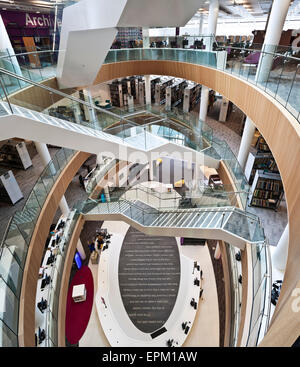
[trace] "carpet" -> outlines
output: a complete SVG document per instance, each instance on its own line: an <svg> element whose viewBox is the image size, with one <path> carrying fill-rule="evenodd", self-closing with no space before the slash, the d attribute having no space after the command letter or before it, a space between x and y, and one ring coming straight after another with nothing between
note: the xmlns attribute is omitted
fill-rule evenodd
<svg viewBox="0 0 300 367"><path fill-rule="evenodd" d="M66 337L70 344L75 344L79 342L85 331L89 321L92 309L94 296L94 288L93 277L91 271L88 266L84 266L79 270L77 271L69 287L68 292L67 298L66 317ZM73 302L72 295L73 285L85 284L87 294L86 301L77 303Z"/></svg>

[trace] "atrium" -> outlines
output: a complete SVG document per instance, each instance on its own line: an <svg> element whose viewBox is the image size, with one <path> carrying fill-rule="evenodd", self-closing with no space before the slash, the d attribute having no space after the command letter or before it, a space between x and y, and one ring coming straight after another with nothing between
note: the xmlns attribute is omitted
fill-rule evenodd
<svg viewBox="0 0 300 367"><path fill-rule="evenodd" d="M102 361L134 363L136 355L121 355L115 347L144 348L181 347L300 347L300 0L117 0L108 2L103 0L0 0L0 347L98 347L105 356ZM182 361L193 357L181 354Z"/></svg>

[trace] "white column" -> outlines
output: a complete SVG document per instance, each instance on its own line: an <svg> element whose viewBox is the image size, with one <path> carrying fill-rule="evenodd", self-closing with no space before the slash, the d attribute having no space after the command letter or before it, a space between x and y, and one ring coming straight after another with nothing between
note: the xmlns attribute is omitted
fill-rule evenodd
<svg viewBox="0 0 300 367"><path fill-rule="evenodd" d="M44 166L45 168L51 160L52 160L48 149L46 144L45 143L35 142L35 144L36 148ZM66 201L65 196L63 196L59 204L61 211L64 216L68 215L68 214L70 210ZM56 170L54 165L50 165L50 169L53 174L55 174Z"/></svg>
<svg viewBox="0 0 300 367"><path fill-rule="evenodd" d="M214 253L214 258L217 260L219 260L221 256L221 251L219 243L219 241L217 241L217 245Z"/></svg>
<svg viewBox="0 0 300 367"><path fill-rule="evenodd" d="M151 80L150 75L146 75L144 76L145 80L145 93L146 105L151 105Z"/></svg>
<svg viewBox="0 0 300 367"><path fill-rule="evenodd" d="M142 29L143 43L143 48L149 48L150 46L149 32L149 28L144 28Z"/></svg>
<svg viewBox="0 0 300 367"><path fill-rule="evenodd" d="M291 2L291 0L274 0L273 3L265 36L263 48L262 50L268 52L274 52L279 43L283 29L288 10ZM256 76L256 80L259 82L264 82L268 79L269 73L272 67L273 61L273 55L265 55L262 53L259 63Z"/></svg>
<svg viewBox="0 0 300 367"><path fill-rule="evenodd" d="M35 142L35 144L36 148L44 166L49 165L47 164L51 161L51 157L48 149L46 144L45 143ZM53 173L55 173L54 171Z"/></svg>
<svg viewBox="0 0 300 367"><path fill-rule="evenodd" d="M204 43L205 43L207 52L212 50L213 41L213 37L212 36L215 36L217 27L218 14L219 10L219 0L210 0L209 10L208 19L208 24L207 35L211 36L212 37L205 37Z"/></svg>
<svg viewBox="0 0 300 367"><path fill-rule="evenodd" d="M255 126L252 121L249 117L247 117L241 141L238 155L237 159L242 169L244 169L249 153L252 141L255 131Z"/></svg>
<svg viewBox="0 0 300 367"><path fill-rule="evenodd" d="M90 120L92 122L96 122L98 121L96 113L94 109L89 107L88 110L89 110ZM92 107L94 104L94 103L91 92L89 89L86 89L87 95L87 102L91 104Z"/></svg>
<svg viewBox="0 0 300 367"><path fill-rule="evenodd" d="M154 177L153 164L153 160L150 160L149 163L149 177L150 181L153 181Z"/></svg>
<svg viewBox="0 0 300 367"><path fill-rule="evenodd" d="M65 196L64 195L60 201L59 205L62 213L65 217L68 216L68 215L70 211L69 207L66 200Z"/></svg>
<svg viewBox="0 0 300 367"><path fill-rule="evenodd" d="M216 34L218 14L219 10L219 0L211 0L210 3L209 8L208 23L207 36L212 36ZM201 94L200 107L199 116L199 120L205 121L206 119L208 106L209 96L209 90L206 86L202 86ZM206 47L207 52L212 50L213 41L212 37L204 37L204 43Z"/></svg>
<svg viewBox="0 0 300 367"><path fill-rule="evenodd" d="M199 17L199 36L202 35L203 29L203 14L201 13Z"/></svg>
<svg viewBox="0 0 300 367"><path fill-rule="evenodd" d="M2 18L0 14L0 49L1 51L6 50L8 55L13 55L15 54L14 50L12 46L8 35ZM5 69L9 69L14 73L22 76L22 74L18 61L16 57L11 57L10 60L11 60L11 64L10 63L6 63L5 65ZM11 69L10 66L10 64L11 65ZM21 80L20 83L22 83Z"/></svg>
<svg viewBox="0 0 300 367"><path fill-rule="evenodd" d="M78 239L77 246L77 250L80 255L81 259L84 260L86 259L86 254L81 241L82 240Z"/></svg>
<svg viewBox="0 0 300 367"><path fill-rule="evenodd" d="M206 120L208 107L209 97L209 88L205 86L202 85L201 92L200 107L199 116L199 120L205 122Z"/></svg>
<svg viewBox="0 0 300 367"><path fill-rule="evenodd" d="M287 224L279 240L275 250L273 253L272 260L273 265L279 270L280 270L284 271L285 269L288 255L289 239L289 228L288 224Z"/></svg>
<svg viewBox="0 0 300 367"><path fill-rule="evenodd" d="M128 112L134 112L134 98L133 96L128 94L127 98L129 99L127 99L128 103Z"/></svg>
<svg viewBox="0 0 300 367"><path fill-rule="evenodd" d="M79 104L80 103L74 102L73 106L74 110L75 118L76 123L81 124L81 110Z"/></svg>

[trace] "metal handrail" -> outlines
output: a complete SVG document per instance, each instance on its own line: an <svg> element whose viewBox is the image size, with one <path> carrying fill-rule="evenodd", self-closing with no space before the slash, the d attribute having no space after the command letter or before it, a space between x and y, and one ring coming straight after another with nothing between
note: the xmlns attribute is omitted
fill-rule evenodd
<svg viewBox="0 0 300 367"><path fill-rule="evenodd" d="M177 208L179 214L183 211L187 211L192 210L194 211L213 212L224 210L224 211L239 212L241 213L248 218L255 221L260 225L260 218L258 217L254 214L249 213L238 208L233 206L227 206L223 207L200 207L194 208ZM132 201L128 199L120 197L116 197L110 196L108 201L107 201L103 203L100 199L98 200L92 199L88 199L84 202L89 203L87 202L91 200L95 203L102 204L113 202L122 201L126 202L133 206L138 208L138 209L150 214L159 212L166 213L170 211L170 212L174 213L175 209L167 208L156 208L150 209L142 208L138 206ZM111 199L113 200L109 201Z"/></svg>
<svg viewBox="0 0 300 367"><path fill-rule="evenodd" d="M254 52L259 52L261 53L270 55L283 57L295 60L299 62L300 60L300 59L293 56L285 55L279 53L267 51L265 51L262 49L255 49L243 48L227 46L221 46L221 45L217 47L219 48L234 49L244 51L248 51L253 53ZM264 45L263 46L264 48Z"/></svg>
<svg viewBox="0 0 300 367"><path fill-rule="evenodd" d="M13 115L13 110L9 100L8 96L6 92L6 88L5 90L2 80L0 78L0 82L2 90L3 90L6 101L7 102L11 112Z"/></svg>
<svg viewBox="0 0 300 367"><path fill-rule="evenodd" d="M34 51L19 53L9 54L1 56L0 55L0 59L5 58L13 57L24 56L32 54L43 53L54 53L62 51L65 51L63 50L54 50L56 51L50 50L43 50L41 51ZM1 49L0 52L2 51Z"/></svg>
<svg viewBox="0 0 300 367"><path fill-rule="evenodd" d="M166 197L162 197L162 193L156 192L151 191L151 188L149 191L149 188L145 187L140 184L138 184L129 189L128 191L134 190L137 191L139 190L147 193L162 200L170 200L171 198ZM201 189L206 190L206 189L210 190L214 193L220 194L220 195L224 194L228 194L249 193L246 191L220 191L212 189L211 186L207 185L203 185L205 186L201 186ZM203 196L187 196L183 197L181 196L174 199L176 199L188 198L195 199L201 198Z"/></svg>
<svg viewBox="0 0 300 367"><path fill-rule="evenodd" d="M62 96L62 97L84 105L88 107L112 116L118 119L125 121L134 127L139 125L129 120L123 118L116 114L105 109L103 109L95 105L77 98L71 95L69 95L63 92L42 84L31 80L24 77L11 72L5 69L1 68L0 69L0 73L2 73L12 77L20 80L26 83L31 84L48 91L48 92Z"/></svg>

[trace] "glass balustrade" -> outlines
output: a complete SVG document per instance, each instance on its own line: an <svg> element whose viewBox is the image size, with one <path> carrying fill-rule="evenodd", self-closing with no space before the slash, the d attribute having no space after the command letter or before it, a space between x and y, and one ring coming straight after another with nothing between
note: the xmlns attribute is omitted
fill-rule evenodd
<svg viewBox="0 0 300 367"><path fill-rule="evenodd" d="M139 188L134 188L123 193L117 192L117 195L112 194L106 197L106 201L101 200L89 199L83 203L78 203L77 210L85 214L93 210L93 214L105 214L122 213L132 219L145 226L153 225L155 219L157 219L157 224L159 227L161 217L176 213L180 214L195 213L190 219L196 220L200 214L204 215L201 222L201 226L205 227L203 223L204 218L207 216L207 224L211 224L209 228L219 228L245 240L252 243L264 242L265 238L264 233L259 220L256 216L231 206L217 207L205 207L197 206L197 200L201 201L202 197L184 198L183 203L181 198L171 193L171 198L166 195L155 194L143 190ZM176 223L170 220L169 227L176 227ZM185 227L190 227L192 222L188 222ZM197 223L193 223L193 227Z"/></svg>
<svg viewBox="0 0 300 367"><path fill-rule="evenodd" d="M234 179L236 192L240 197L243 207L245 208L249 188L240 166L227 144L216 139L213 135L212 130L202 122L201 133L194 119L178 110L166 111L153 106L146 107L147 111L161 118L166 118L149 131L149 127L142 127L130 120L131 111L114 108L108 111L93 107L77 98L68 98L56 91L40 89L49 98L53 105L59 104L61 99L67 99L69 103L65 103L60 107L69 107L54 110L50 107L46 110L32 101L25 103L11 94L20 89L50 77L57 60L52 54L53 60L51 65L44 65L37 74L30 60L23 59L19 73L13 61L26 55L6 55L0 61L1 65L5 70L24 77L30 80L24 80L0 70L1 90L1 99L8 103L13 113L31 113L20 108L24 107L36 112L42 112L50 117L55 117L98 130L108 132L124 139L132 138L132 143L137 143L136 136L143 134L144 138L139 137L141 146L148 150L160 142L153 138L153 133L172 142L190 147L218 159L222 159L229 170ZM257 85L278 100L299 119L299 108L295 102L298 97L299 69L295 59L283 54L278 55L273 54L273 65L276 59L276 67L272 68L266 80L256 77L258 65L254 66L244 59L250 55L257 57L254 50L249 51L247 56L241 55L232 58L226 48L227 60L218 51L208 52L202 50L164 49L139 49L113 50L109 51L105 63L135 60L169 60L199 64L217 68L232 73ZM39 210L57 177L63 158L58 156L46 170L47 174L39 179L26 204L26 210L21 214L17 214L10 226L7 242L12 238L12 242L18 237L18 245L14 247L5 246L4 254L9 258L9 253L20 269L13 278L3 277L12 291L18 292L18 279L22 277L22 265L27 257L21 256L26 252ZM188 128L193 128L195 133L187 138L185 125L175 131L173 126L177 119L184 123ZM261 234L258 225L251 225L249 231L251 238L260 238ZM270 63L269 52L261 51L259 55L263 54L261 63ZM230 201L230 191L225 190L224 197L224 202ZM89 191L96 185L98 179L94 177L90 185ZM143 112L145 107L134 108L135 112ZM263 283L259 283L260 294L265 288ZM205 193L204 197L210 198L211 193ZM87 107L88 111L85 115L83 106ZM138 208L144 218L145 213ZM252 328L255 335L255 324ZM11 335L8 330L5 335Z"/></svg>
<svg viewBox="0 0 300 367"><path fill-rule="evenodd" d="M265 45L257 47L253 44L251 49L223 46L214 43L214 51L207 51L202 49L170 48L111 49L108 53L104 63L111 63L125 61L152 60L164 60L190 63L212 67L235 75L255 84L277 100L299 120L300 112L298 101L300 96L299 88L300 82L299 59L292 56L292 50L283 46ZM58 51L44 50L12 54L8 49L0 50L0 67L15 74L22 76L32 81L40 82L56 75L56 67L58 56ZM9 94L27 86L28 83L7 75L2 78Z"/></svg>
<svg viewBox="0 0 300 367"><path fill-rule="evenodd" d="M23 273L27 254L33 232L40 212L50 191L59 175L73 156L75 151L63 148L59 150L46 167L38 179L33 189L28 197L22 210L16 212L9 222L7 229L1 243L0 252L0 325L0 346L17 346L18 320L18 313Z"/></svg>
<svg viewBox="0 0 300 367"><path fill-rule="evenodd" d="M266 241L263 243L251 246L252 264L252 308L248 339L247 340L247 346L252 347L258 345L263 338L267 331L269 323L271 300L272 278L272 267L270 257L270 252L268 243Z"/></svg>
<svg viewBox="0 0 300 367"><path fill-rule="evenodd" d="M300 75L299 66L300 62L299 58L291 56L292 53L280 46L265 45L258 50L254 49L237 48L229 46L216 46L214 51L207 51L199 49L159 48L137 49L128 49L110 50L108 53L104 63L109 63L125 61L154 60L160 60L184 62L211 67L234 75L246 80L262 89L282 104L299 122L300 116L300 108L298 103L300 96Z"/></svg>
<svg viewBox="0 0 300 367"><path fill-rule="evenodd" d="M238 251L236 248L229 244L225 243L225 247L227 254L229 262L229 266L231 270L229 273L230 280L231 300L231 318L232 318L231 322L230 339L229 346L233 347L237 347L239 329L240 327L241 314L242 294L241 284L239 281L239 277L242 273L241 269L241 265L236 259L236 254Z"/></svg>
<svg viewBox="0 0 300 367"><path fill-rule="evenodd" d="M64 228L63 234L60 240L57 254L51 268L50 278L52 280L48 287L46 296L43 298L47 300L47 308L43 316L44 322L44 327L46 336L45 340L41 346L50 347L58 347L58 321L59 301L59 297L66 256L73 231L79 217L79 212L72 210L66 220L66 224Z"/></svg>
<svg viewBox="0 0 300 367"><path fill-rule="evenodd" d="M26 78L34 82L40 82L56 76L56 70L58 55L58 51L40 50L33 49L32 51L25 49L16 54L12 54L9 49L2 49L0 52L0 69L4 69L22 77ZM2 75L2 80L7 90L8 94L14 93L14 92L31 85L21 80L7 75Z"/></svg>

